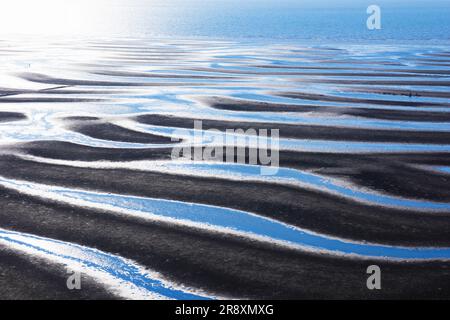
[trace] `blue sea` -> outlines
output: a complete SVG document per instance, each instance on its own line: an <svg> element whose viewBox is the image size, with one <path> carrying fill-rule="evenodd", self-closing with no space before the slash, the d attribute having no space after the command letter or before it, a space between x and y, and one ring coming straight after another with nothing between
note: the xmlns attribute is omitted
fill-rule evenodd
<svg viewBox="0 0 450 320"><path fill-rule="evenodd" d="M273 1L267 0L239 1L235 0L221 1L168 1L137 2L125 2L107 7L102 26L98 22L98 16L85 23L97 26L90 29L90 33L115 34L126 36L177 37L202 37L236 39L264 39L273 41L284 40L306 40L332 42L386 41L390 42L403 41L418 41L437 42L450 40L450 1L444 1L333 1ZM382 30L368 30L366 26L367 15L366 8L374 3L381 8Z"/></svg>
<svg viewBox="0 0 450 320"><path fill-rule="evenodd" d="M395 43L399 41L446 42L450 41L450 1L444 0L397 0L391 1L345 0L341 1L325 0L250 0L246 1L230 0L212 0L208 1L196 0L118 0L110 1L100 0L95 2L83 0L79 1L68 1L64 4L49 0L42 0L32 6L25 0L18 0L13 9L8 3L16 3L12 1L6 0L0 15L0 36L5 37L18 34L29 34L43 36L53 35L70 36L134 37L143 38L156 37L191 38L200 37L230 39L264 39L272 41L291 40L305 40L329 42L344 42L378 41ZM366 23L368 16L366 10L373 3L381 8L382 30L367 30Z"/></svg>

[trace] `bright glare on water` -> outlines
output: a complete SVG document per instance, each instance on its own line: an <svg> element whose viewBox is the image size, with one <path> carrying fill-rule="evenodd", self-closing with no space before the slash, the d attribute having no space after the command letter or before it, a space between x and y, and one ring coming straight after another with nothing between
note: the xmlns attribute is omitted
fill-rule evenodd
<svg viewBox="0 0 450 320"><path fill-rule="evenodd" d="M376 1L382 10L382 29L375 32L368 30L365 23L367 18L366 9L370 3L361 0L351 1L335 1L253 0L249 1L223 0L204 1L200 0L183 1L179 0L162 1L158 0L101 0L97 1L77 0L62 1L54 0L4 0L0 5L0 36L28 34L43 36L58 35L144 37L181 37L246 38L322 40L326 41L395 40L432 40L436 41L449 40L450 30L450 4L446 1L433 0L429 1L402 1Z"/></svg>

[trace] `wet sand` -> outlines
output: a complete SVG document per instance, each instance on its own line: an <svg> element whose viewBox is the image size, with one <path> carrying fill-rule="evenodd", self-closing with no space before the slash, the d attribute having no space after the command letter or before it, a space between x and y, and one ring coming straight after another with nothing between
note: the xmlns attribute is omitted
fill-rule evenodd
<svg viewBox="0 0 450 320"><path fill-rule="evenodd" d="M425 246L449 246L450 240L446 235L450 232L450 225L445 212L430 214L408 210L398 210L366 205L316 191L274 184L230 181L221 179L179 176L170 174L124 170L108 170L77 168L51 165L17 159L3 158L0 161L0 174L4 177L21 180L29 180L45 184L75 188L80 185L87 189L119 194L133 195L152 198L170 199L225 207L252 212L320 233L361 241L364 240L379 243ZM402 232L397 228L402 224ZM257 194L251 191L257 189ZM220 188L213 187L220 184Z"/></svg>
<svg viewBox="0 0 450 320"><path fill-rule="evenodd" d="M147 223L96 211L64 206L34 199L27 199L20 195L2 192L2 196L9 199L7 203L1 201L0 222L15 225L13 229L56 238L116 253L139 262L154 269L163 270L165 276L176 282L198 288L204 288L213 293L243 298L284 299L355 299L406 298L412 295L416 298L439 298L450 293L450 287L447 280L450 273L450 265L440 263L396 263L384 261L341 259L336 257L305 253L238 239L217 234L206 234L198 230L183 229L172 226ZM372 264L380 265L383 270L383 283L386 289L379 291L368 291L365 285L366 267ZM17 288L20 297L24 297L24 292ZM18 210L22 211L23 215L12 215ZM9 210L2 206L9 203ZM67 229L69 223L71 228Z"/></svg>
<svg viewBox="0 0 450 320"><path fill-rule="evenodd" d="M16 121L26 119L26 117L24 114L16 112L0 112L0 122Z"/></svg>
<svg viewBox="0 0 450 320"><path fill-rule="evenodd" d="M407 48L400 46L375 54L364 47L264 46L205 40L137 41L114 41L60 42L47 45L1 42L2 57L12 62L4 71L7 87L0 89L0 276L0 299L134 299L130 291L114 291L111 285L131 285L143 291L177 299L181 293L214 298L287 299L446 299L450 298L450 131L448 50ZM265 166L260 159L252 166L248 155L258 150L245 145L245 163L239 163L236 155L231 163L178 162L171 158L173 148L192 143L188 136L177 142L175 128L194 130L194 120L202 120L203 129L280 129L279 172L272 177L253 173ZM82 291L66 290L66 264L85 256ZM374 264L382 268L382 290L367 290L367 267ZM166 283L163 289L147 287L138 276L146 273L146 281L157 274ZM36 69L26 70L15 60L39 65ZM95 272L113 277L109 286ZM206 139L196 142L203 152L209 144ZM33 60L45 53L49 60ZM110 263L90 264L89 259ZM22 238L21 248L13 236Z"/></svg>
<svg viewBox="0 0 450 320"><path fill-rule="evenodd" d="M335 106L334 107L317 105L311 105L301 104L303 105L258 102L247 100L233 99L218 97L213 97L208 99L203 99L203 102L209 106L220 110L235 111L262 112L310 112L327 114L356 116L374 119L399 120L408 121L438 122L449 121L450 117L447 113L426 111L416 111L412 113L411 111L376 109L357 107ZM385 90L375 91L361 89L360 92L370 92L386 94L394 94L399 93L396 91L389 91ZM444 91L439 97L446 97ZM400 91L401 94L407 95L406 92ZM346 100L347 104L353 101ZM428 105L421 105L422 108ZM424 96L418 93L417 95Z"/></svg>
<svg viewBox="0 0 450 320"><path fill-rule="evenodd" d="M282 138L305 139L339 140L344 141L394 142L415 143L444 144L450 141L450 132L434 132L398 130L382 130L366 129L348 128L314 125L316 126L287 124L252 122L211 120L207 119L193 119L151 114L139 116L136 121L156 126L165 126L181 128L194 128L194 121L201 120L203 130L216 129L223 131L228 130L241 129L245 130L252 129L259 130L264 129L268 130L279 129L279 134Z"/></svg>
<svg viewBox="0 0 450 320"><path fill-rule="evenodd" d="M81 278L82 290L68 290L66 283L68 275L67 270L62 265L56 266L52 264L48 264L45 260L34 259L0 248L0 284L1 288L0 295L0 300L54 300L58 299L67 300L88 300L93 299L106 300L117 299L117 297L109 292L105 287L97 284L94 280L82 275Z"/></svg>

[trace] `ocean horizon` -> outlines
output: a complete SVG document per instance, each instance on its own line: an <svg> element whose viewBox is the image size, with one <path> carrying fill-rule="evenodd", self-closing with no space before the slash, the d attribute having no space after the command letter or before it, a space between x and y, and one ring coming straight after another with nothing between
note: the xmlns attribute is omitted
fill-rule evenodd
<svg viewBox="0 0 450 320"><path fill-rule="evenodd" d="M239 1L235 0L222 1L218 0L210 1L193 0L189 1L175 0L164 1L134 0L99 1L96 5L83 1L63 5L51 0L42 0L33 5L31 13L27 13L25 5L26 0L18 0L14 7L15 13L35 24L35 28L30 28L5 10L0 14L1 22L0 35L4 36L38 35L66 37L71 36L85 37L132 38L204 38L234 40L249 40L300 41L359 43L360 41L392 44L396 41L422 43L447 44L450 39L450 7L447 1L406 1L401 0L391 1L382 0L375 3L366 0L342 1L338 4L333 1L292 1L286 0L278 1L276 5L270 0ZM370 30L366 27L367 9L372 4L378 5L382 10L382 28L378 30ZM58 8L53 13L48 9L52 7Z"/></svg>

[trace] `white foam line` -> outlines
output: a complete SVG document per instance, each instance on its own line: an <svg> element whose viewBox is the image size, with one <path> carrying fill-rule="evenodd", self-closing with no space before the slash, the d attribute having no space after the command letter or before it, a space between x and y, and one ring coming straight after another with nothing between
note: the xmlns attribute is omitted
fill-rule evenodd
<svg viewBox="0 0 450 320"><path fill-rule="evenodd" d="M249 212L214 206L176 201L122 195L110 193L101 193L46 185L24 181L13 180L0 177L0 185L7 188L29 195L82 207L92 208L129 217L133 217L149 221L166 223L209 231L214 233L218 232L254 240L278 245L307 252L328 254L333 256L356 257L363 259L373 259L406 261L413 260L423 261L432 260L450 260L450 248L398 247L360 242L323 235L306 230Z"/></svg>
<svg viewBox="0 0 450 320"><path fill-rule="evenodd" d="M129 120L114 121L113 123L121 127L139 132L169 137L175 139L191 142L190 147L199 144L203 146L230 145L227 141L225 137L246 138L248 139L237 139L237 141L232 141L231 146L246 146L255 148L259 145L270 145L272 150L288 150L304 152L345 153L367 153L430 152L450 152L450 144L432 144L410 143L370 142L364 141L351 141L304 139L280 138L278 144L274 143L271 138L264 138L260 136L253 136L220 132L214 133L205 129L201 131L192 129L161 126L148 125ZM194 138L200 138L198 142ZM273 128L276 129L276 124Z"/></svg>
<svg viewBox="0 0 450 320"><path fill-rule="evenodd" d="M63 265L72 272L79 272L87 275L111 290L113 294L126 299L152 300L157 299L174 299L170 295L171 292L189 297L194 298L197 294L167 281L158 273L147 269L130 260L94 249L75 244L19 232L11 231L0 228L0 244L14 251L22 252L25 254L38 257L54 264L59 264Z"/></svg>
<svg viewBox="0 0 450 320"><path fill-rule="evenodd" d="M417 166L418 168L427 170L435 172L441 174L450 174L450 166Z"/></svg>
<svg viewBox="0 0 450 320"><path fill-rule="evenodd" d="M47 164L96 169L124 169L148 172L157 172L190 176L218 178L235 181L266 182L275 184L288 185L326 193L356 201L368 205L427 212L439 211L450 212L450 203L426 201L402 198L380 193L365 189L363 190L354 184L307 172L296 169L284 168L278 168L278 170L291 176L283 176L276 174L272 176L256 175L255 172L261 172L262 166L207 162L161 161L152 161L146 160L123 162L95 161L76 161L51 159L27 155L16 155L24 160ZM245 173L250 169L253 173ZM313 180L308 183L307 179Z"/></svg>

